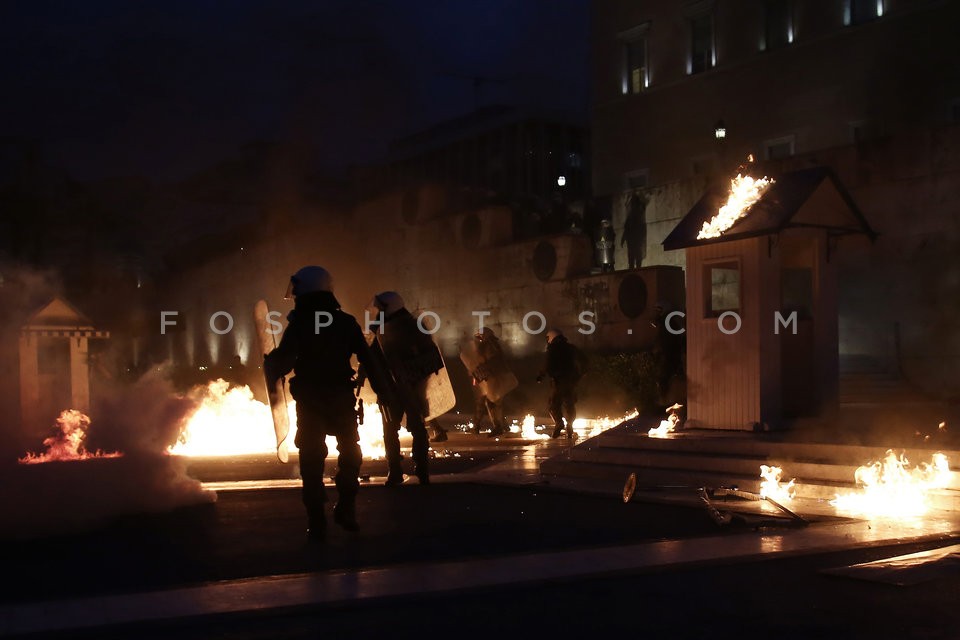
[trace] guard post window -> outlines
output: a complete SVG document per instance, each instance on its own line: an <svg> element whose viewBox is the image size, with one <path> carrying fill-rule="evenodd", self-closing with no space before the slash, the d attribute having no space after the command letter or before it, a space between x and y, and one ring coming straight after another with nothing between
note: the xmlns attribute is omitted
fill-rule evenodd
<svg viewBox="0 0 960 640"><path fill-rule="evenodd" d="M726 260L719 262L712 262L704 265L704 290L706 294L705 305L705 317L718 317L723 313L729 311L739 311L741 306L740 293L740 264L735 260Z"/></svg>
<svg viewBox="0 0 960 640"><path fill-rule="evenodd" d="M618 37L621 45L621 82L623 95L638 94L649 86L647 40L646 34L650 23L645 23L625 32L620 33Z"/></svg>

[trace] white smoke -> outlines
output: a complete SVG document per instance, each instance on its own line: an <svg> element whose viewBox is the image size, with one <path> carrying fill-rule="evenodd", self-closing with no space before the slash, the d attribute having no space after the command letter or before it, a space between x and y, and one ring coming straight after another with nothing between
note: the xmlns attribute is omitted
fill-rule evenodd
<svg viewBox="0 0 960 640"><path fill-rule="evenodd" d="M88 450L120 451L123 457L9 466L0 469L0 510L5 516L0 527L0 538L17 538L64 534L102 526L115 517L127 514L164 512L180 507L214 502L217 494L202 489L200 482L187 476L184 459L166 454L166 449L176 441L184 421L195 408L195 401L177 395L157 371L153 371L134 384L114 389L95 404L85 445Z"/></svg>

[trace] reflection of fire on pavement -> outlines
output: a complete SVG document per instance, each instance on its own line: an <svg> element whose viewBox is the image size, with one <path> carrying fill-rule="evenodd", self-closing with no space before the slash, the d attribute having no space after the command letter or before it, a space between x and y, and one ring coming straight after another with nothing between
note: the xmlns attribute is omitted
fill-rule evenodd
<svg viewBox="0 0 960 640"><path fill-rule="evenodd" d="M91 419L80 411L69 409L61 412L56 422L58 431L56 435L47 438L43 441L46 451L42 453L27 452L25 456L17 461L24 464L33 464L58 461L82 460L92 458L109 458L122 456L120 452L103 452L99 451L91 452L86 451L84 444Z"/></svg>

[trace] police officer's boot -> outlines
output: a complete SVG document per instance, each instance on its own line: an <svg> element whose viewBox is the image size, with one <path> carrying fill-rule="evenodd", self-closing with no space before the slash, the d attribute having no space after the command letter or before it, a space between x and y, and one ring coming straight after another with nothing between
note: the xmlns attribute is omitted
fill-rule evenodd
<svg viewBox="0 0 960 640"><path fill-rule="evenodd" d="M401 466L393 467L391 464L384 486L389 487L400 485L404 482L404 477Z"/></svg>
<svg viewBox="0 0 960 640"><path fill-rule="evenodd" d="M308 510L308 522L307 537L309 542L322 542L326 539L327 525L326 515L322 509L320 510Z"/></svg>
<svg viewBox="0 0 960 640"><path fill-rule="evenodd" d="M566 433L567 439L573 441L576 437L573 427L575 419L575 413L571 413L565 416L566 422Z"/></svg>
<svg viewBox="0 0 960 640"><path fill-rule="evenodd" d="M555 418L555 427L553 432L550 438L556 439L560 437L564 429L564 422L563 418L558 418L560 419Z"/></svg>
<svg viewBox="0 0 960 640"><path fill-rule="evenodd" d="M429 465L427 455L419 456L415 461L415 473L418 479L420 485L430 484L429 469Z"/></svg>
<svg viewBox="0 0 960 640"><path fill-rule="evenodd" d="M333 514L333 519L340 527L347 531L356 532L360 530L359 524L356 519L355 507L353 503L346 503L342 501L334 505Z"/></svg>

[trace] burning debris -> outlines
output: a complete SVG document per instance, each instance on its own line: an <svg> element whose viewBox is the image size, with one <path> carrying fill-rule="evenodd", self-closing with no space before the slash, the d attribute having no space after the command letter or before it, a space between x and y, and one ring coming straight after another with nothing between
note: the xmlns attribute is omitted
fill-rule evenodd
<svg viewBox="0 0 960 640"><path fill-rule="evenodd" d="M666 409L667 414L667 418L661 421L658 427L652 428L647 432L649 437L663 438L680 427L681 421L679 413L684 406L677 403Z"/></svg>
<svg viewBox="0 0 960 640"><path fill-rule="evenodd" d="M855 481L861 488L861 492L837 496L831 503L839 510L873 517L908 517L922 515L929 509L928 499L931 491L947 488L952 477L947 457L941 453L934 453L931 463L924 463L912 468L904 454L897 455L889 449L884 459L858 468L855 473Z"/></svg>
<svg viewBox="0 0 960 640"><path fill-rule="evenodd" d="M110 458L122 456L119 452L86 451L84 444L91 421L88 416L74 409L68 409L61 412L56 421L58 433L42 441L47 450L39 454L28 451L24 457L17 459L21 464L34 464L58 461L82 460L92 458Z"/></svg>
<svg viewBox="0 0 960 640"><path fill-rule="evenodd" d="M772 499L778 501L789 501L793 499L795 491L795 479L791 479L787 484L783 485L781 483L782 468L775 466L761 465L760 470L760 475L762 479L760 490L760 496L764 499Z"/></svg>
<svg viewBox="0 0 960 640"><path fill-rule="evenodd" d="M521 438L526 440L549 439L549 434L545 432L538 432L535 417L531 414L526 414L518 426L515 420L513 425L510 430L519 434ZM513 430L516 426L516 431Z"/></svg>
<svg viewBox="0 0 960 640"><path fill-rule="evenodd" d="M47 452L27 454L17 465L0 468L0 512L18 515L0 522L0 538L18 538L42 535L62 535L101 526L122 514L159 513L181 507L208 504L217 500L216 492L203 489L200 482L187 474L185 460L167 454L167 448L175 439L188 413L195 408L190 400L174 393L167 382L149 374L133 385L126 385L97 401L93 420L79 411L69 410L62 412L57 422L59 434L46 440ZM87 450L88 442L102 443L111 453ZM53 461L57 464L35 464Z"/></svg>
<svg viewBox="0 0 960 640"><path fill-rule="evenodd" d="M748 175L739 174L732 179L727 201L709 222L705 222L697 237L698 240L703 239L718 238L736 222L745 215L746 211L758 201L764 193L775 181L766 177L756 179Z"/></svg>

